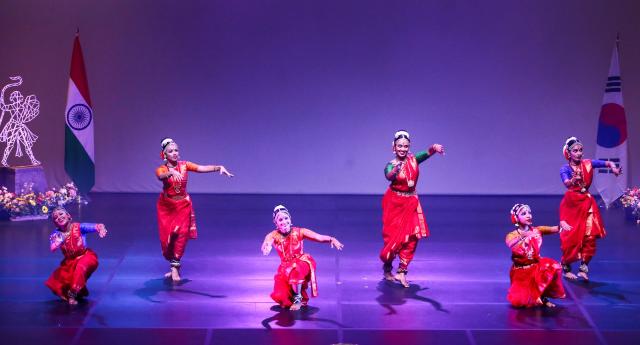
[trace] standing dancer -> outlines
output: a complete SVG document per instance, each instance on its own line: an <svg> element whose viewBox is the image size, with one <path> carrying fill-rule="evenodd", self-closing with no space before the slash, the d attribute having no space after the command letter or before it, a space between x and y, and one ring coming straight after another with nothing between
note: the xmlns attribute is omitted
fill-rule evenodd
<svg viewBox="0 0 640 345"><path fill-rule="evenodd" d="M104 238L108 232L103 224L81 223L72 223L72 217L63 207L57 207L52 212L52 219L57 228L50 236L50 248L52 252L59 248L64 256L59 268L54 271L48 279L45 284L55 294L72 305L77 305L77 299L85 297L89 294L86 284L89 278L98 266L98 259L96 253L86 246L85 233L97 232L100 238Z"/></svg>
<svg viewBox="0 0 640 345"><path fill-rule="evenodd" d="M534 228L531 210L529 205L515 204L511 210L511 220L518 228L506 235L506 244L511 250L513 264L510 271L511 286L508 292L507 298L514 307L533 307L537 306L556 307L548 298L565 298L565 292L562 284L561 265L553 259L541 257L542 235L557 233L572 229L569 225L561 220L560 227L538 226Z"/></svg>
<svg viewBox="0 0 640 345"><path fill-rule="evenodd" d="M179 161L179 147L171 138L164 138L161 143L162 148L161 157L166 162L155 170L157 178L163 182L163 190L157 202L157 209L160 241L163 255L170 263L170 271L165 274L165 278L171 278L175 283L181 280L180 273L181 261L188 239L197 239L197 231L191 198L186 191L188 176L189 171L201 173L216 172L229 177L234 176L221 165L199 165L186 161Z"/></svg>
<svg viewBox="0 0 640 345"><path fill-rule="evenodd" d="M394 134L393 148L396 158L389 162L385 169L385 176L391 183L382 200L383 216L383 235L384 245L380 257L383 263L384 278L391 281L397 280L405 287L409 287L406 277L408 266L414 256L418 240L429 236L429 231L416 191L416 186L419 174L419 164L436 153L444 154L444 147L439 144L434 144L427 150L421 151L414 155L409 152L410 144L409 132L402 130ZM395 276L391 273L393 260L399 255L400 263Z"/></svg>
<svg viewBox="0 0 640 345"><path fill-rule="evenodd" d="M261 249L264 255L268 255L274 245L280 257L281 262L274 278L274 289L270 297L281 306L295 311L308 304L309 297L306 289L311 285L312 296L317 297L317 285L315 272L316 264L311 254L305 254L303 250L303 240L307 239L318 242L329 243L332 248L334 247L338 250L342 250L343 244L333 237L318 234L308 229L297 227L293 227L289 211L283 205L279 205L274 208L273 215L273 221L277 228L265 236Z"/></svg>
<svg viewBox="0 0 640 345"><path fill-rule="evenodd" d="M599 168L608 168L617 176L621 174L621 170L613 162L609 161L582 159L583 153L583 145L575 136L567 139L563 148L563 153L568 162L560 169L560 176L567 189L560 205L560 219L565 221L575 230L561 233L562 267L566 278L574 280L578 277L588 281L588 264L595 254L596 248L596 239L604 237L606 233L596 201L588 191L593 179L594 169ZM581 261L578 276L571 272L571 264L579 260Z"/></svg>

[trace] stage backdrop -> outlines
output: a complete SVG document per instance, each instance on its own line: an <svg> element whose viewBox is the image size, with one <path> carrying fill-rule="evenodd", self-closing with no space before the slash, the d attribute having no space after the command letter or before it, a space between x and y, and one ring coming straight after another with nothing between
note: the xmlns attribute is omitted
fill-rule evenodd
<svg viewBox="0 0 640 345"><path fill-rule="evenodd" d="M624 171L637 185L640 160L640 28L637 1L146 1L47 1L3 0L0 12L1 76L4 86L12 75L23 75L23 94L36 94L41 102L41 116L28 125L40 136L34 150L44 165L51 185L67 180L63 166L64 114L71 50L76 27L80 32L95 115L96 191L153 192L161 188L153 173L159 163L160 140L167 135L179 142L183 158L199 163L223 164L237 176L230 180L215 175L190 177L190 192L225 193L382 193L386 187L382 168L392 156L391 142L394 131L406 128L412 135L412 150L417 151L433 143L444 143L448 154L423 163L419 192L439 194L551 194L563 192L558 170L565 162L560 151L566 137L574 135L585 141L587 158L594 154L597 123L615 35L620 31L623 90L629 128L630 164Z"/></svg>

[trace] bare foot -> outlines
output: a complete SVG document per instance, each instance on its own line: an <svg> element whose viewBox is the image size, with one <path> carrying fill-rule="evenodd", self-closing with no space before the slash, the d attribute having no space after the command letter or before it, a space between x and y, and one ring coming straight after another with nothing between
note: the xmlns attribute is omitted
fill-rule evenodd
<svg viewBox="0 0 640 345"><path fill-rule="evenodd" d="M549 308L553 308L557 306L556 305L548 300L547 299L544 303L544 307L545 306Z"/></svg>
<svg viewBox="0 0 640 345"><path fill-rule="evenodd" d="M384 272L383 278L388 281L395 281L395 279L392 273L390 272Z"/></svg>
<svg viewBox="0 0 640 345"><path fill-rule="evenodd" d="M295 311L300 310L301 306L301 302L297 302L293 304L292 304L290 308L291 311Z"/></svg>
<svg viewBox="0 0 640 345"><path fill-rule="evenodd" d="M394 278L395 278L395 280L399 282L406 288L410 287L410 286L406 279L406 274L404 273L397 273Z"/></svg>
<svg viewBox="0 0 640 345"><path fill-rule="evenodd" d="M563 273L563 276L567 279L572 280L576 280L577 278L577 277L574 273L570 272L567 272Z"/></svg>
<svg viewBox="0 0 640 345"><path fill-rule="evenodd" d="M164 274L164 278L168 279L172 278L172 273L170 270L169 272Z"/></svg>
<svg viewBox="0 0 640 345"><path fill-rule="evenodd" d="M179 269L176 267L171 267L171 280L172 278L173 282L177 282L181 281L181 277L179 273Z"/></svg>
<svg viewBox="0 0 640 345"><path fill-rule="evenodd" d="M78 301L73 297L68 297L67 301L69 305L77 305L78 303Z"/></svg>
<svg viewBox="0 0 640 345"><path fill-rule="evenodd" d="M577 277L584 279L586 281L590 280L589 279L589 278L586 272L582 272L582 271L577 274Z"/></svg>

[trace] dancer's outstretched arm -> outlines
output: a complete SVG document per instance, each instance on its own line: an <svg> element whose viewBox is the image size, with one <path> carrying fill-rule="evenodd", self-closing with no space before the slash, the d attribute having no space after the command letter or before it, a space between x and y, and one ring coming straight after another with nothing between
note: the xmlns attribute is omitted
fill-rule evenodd
<svg viewBox="0 0 640 345"><path fill-rule="evenodd" d="M336 249L341 250L345 246L334 237L323 235L316 233L313 231L305 228L304 230L303 228L303 235L304 237L312 240L318 242L326 243L330 243L331 247L335 247Z"/></svg>
<svg viewBox="0 0 640 345"><path fill-rule="evenodd" d="M234 175L229 172L224 166L220 165L199 165L196 171L200 173L218 172L221 174L219 175L224 175L228 177L233 177Z"/></svg>
<svg viewBox="0 0 640 345"><path fill-rule="evenodd" d="M81 223L80 228L82 234L97 232L100 238L104 238L107 234L107 230L104 224L98 223Z"/></svg>

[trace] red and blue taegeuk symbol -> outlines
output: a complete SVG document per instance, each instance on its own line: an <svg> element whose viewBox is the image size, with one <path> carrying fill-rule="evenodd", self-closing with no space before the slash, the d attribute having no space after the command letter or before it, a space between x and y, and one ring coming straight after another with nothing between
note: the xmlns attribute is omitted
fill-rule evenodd
<svg viewBox="0 0 640 345"><path fill-rule="evenodd" d="M627 131L626 118L624 109L621 105L613 103L607 103L602 106L599 121L597 137L597 144L602 147L611 148L618 146L624 142L627 138Z"/></svg>

